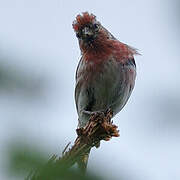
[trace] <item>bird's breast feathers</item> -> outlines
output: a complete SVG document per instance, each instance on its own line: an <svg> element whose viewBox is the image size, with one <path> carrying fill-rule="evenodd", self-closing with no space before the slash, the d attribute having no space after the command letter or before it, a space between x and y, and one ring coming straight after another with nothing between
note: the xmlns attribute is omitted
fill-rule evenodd
<svg viewBox="0 0 180 180"><path fill-rule="evenodd" d="M76 90L75 94L76 98L76 102L78 111L82 110L87 110L87 106L91 111L106 110L106 108L112 108L115 114L120 111L127 101L130 95L133 88L136 74L135 69L135 65L133 64L133 60L128 60L127 63L123 64L116 60L115 58L111 57L112 58L101 64L95 64L91 61L92 62L83 61L82 58L77 69L76 84Z"/></svg>

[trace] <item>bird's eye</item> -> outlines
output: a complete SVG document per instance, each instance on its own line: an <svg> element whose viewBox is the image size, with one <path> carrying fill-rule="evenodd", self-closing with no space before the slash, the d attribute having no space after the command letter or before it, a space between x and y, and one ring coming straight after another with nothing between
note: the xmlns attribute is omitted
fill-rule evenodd
<svg viewBox="0 0 180 180"><path fill-rule="evenodd" d="M98 30L99 29L99 25L97 24L92 25L94 26L95 30Z"/></svg>
<svg viewBox="0 0 180 180"><path fill-rule="evenodd" d="M76 33L76 37L79 38L80 38L80 33Z"/></svg>

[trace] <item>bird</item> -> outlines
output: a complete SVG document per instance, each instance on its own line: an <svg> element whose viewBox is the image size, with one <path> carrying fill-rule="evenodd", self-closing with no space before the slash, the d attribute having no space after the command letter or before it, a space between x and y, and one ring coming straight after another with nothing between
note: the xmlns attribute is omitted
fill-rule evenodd
<svg viewBox="0 0 180 180"><path fill-rule="evenodd" d="M113 117L120 112L127 102L131 94L135 84L136 74L136 65L134 55L139 55L138 50L126 44L121 42L117 39L99 22L94 14L86 12L81 13L83 14L78 14L72 25L75 33L78 40L81 54L81 58L77 67L75 78L76 79L75 90L75 99L76 107L78 115L78 128L82 128L85 127L89 120L91 115L100 112L105 112L110 109L113 113ZM82 172L86 172L87 164L90 151L89 151L80 158L77 163Z"/></svg>

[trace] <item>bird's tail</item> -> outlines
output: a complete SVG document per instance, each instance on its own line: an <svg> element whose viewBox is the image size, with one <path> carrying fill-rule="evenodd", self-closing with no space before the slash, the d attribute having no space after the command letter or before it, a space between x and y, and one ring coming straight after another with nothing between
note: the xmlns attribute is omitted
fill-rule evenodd
<svg viewBox="0 0 180 180"><path fill-rule="evenodd" d="M84 154L79 158L77 162L79 170L80 170L82 174L85 174L86 172L88 162L90 151L90 150Z"/></svg>

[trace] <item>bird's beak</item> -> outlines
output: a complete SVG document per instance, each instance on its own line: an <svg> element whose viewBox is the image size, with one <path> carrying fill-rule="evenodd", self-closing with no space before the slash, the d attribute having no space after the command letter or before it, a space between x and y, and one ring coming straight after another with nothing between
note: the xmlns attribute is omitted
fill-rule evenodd
<svg viewBox="0 0 180 180"><path fill-rule="evenodd" d="M85 38L92 37L94 34L92 30L90 28L86 27L83 29L83 33Z"/></svg>

